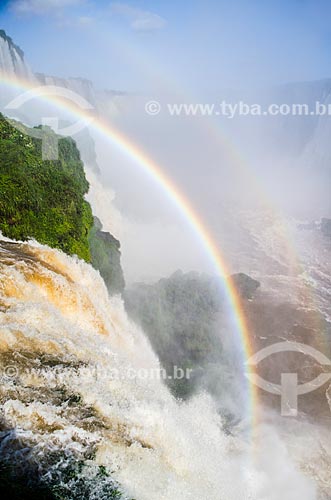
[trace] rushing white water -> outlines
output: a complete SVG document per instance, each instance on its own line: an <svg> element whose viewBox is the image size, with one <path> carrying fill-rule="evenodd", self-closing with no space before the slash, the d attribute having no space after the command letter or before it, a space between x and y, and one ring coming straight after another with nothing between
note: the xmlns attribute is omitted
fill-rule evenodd
<svg viewBox="0 0 331 500"><path fill-rule="evenodd" d="M104 284L98 273L82 261L33 242L19 244L3 239L0 248L1 394L3 419L7 429L15 429L15 436L38 457L60 450L85 459L87 450L92 452L88 463L103 465L122 486L129 497L139 500L239 500L311 500L315 498L315 489L310 480L304 477L290 460L285 448L274 431L268 429L261 457L252 458L253 451L249 442L237 435L227 435L222 429L222 423L209 396L200 395L185 403L176 401L157 376L159 364L143 334L128 318L119 297L109 298ZM266 458L270 452L270 444L275 453L272 460ZM271 465L278 459L276 473Z"/></svg>
<svg viewBox="0 0 331 500"><path fill-rule="evenodd" d="M0 35L0 71L5 74L9 76L14 76L27 78L33 80L34 78L33 74L31 70L24 60L24 56L20 53L15 45L8 39Z"/></svg>

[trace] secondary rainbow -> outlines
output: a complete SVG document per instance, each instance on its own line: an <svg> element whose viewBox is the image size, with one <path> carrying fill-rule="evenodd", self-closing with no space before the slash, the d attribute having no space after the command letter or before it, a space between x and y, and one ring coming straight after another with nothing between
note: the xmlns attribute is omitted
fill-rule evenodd
<svg viewBox="0 0 331 500"><path fill-rule="evenodd" d="M130 140L99 116L94 116L91 121L91 113L74 105L69 101L65 101L54 95L46 95L45 86L37 87L29 81L24 79L5 75L0 73L0 82L4 84L30 93L34 96L70 112L76 117L90 122L90 126L102 134L126 155L139 165L145 173L149 175L161 188L186 219L192 229L198 237L223 281L229 303L233 313L234 325L240 337L240 342L245 360L249 359L253 355L251 344L250 335L241 300L227 271L224 259L217 245L203 222L190 203L173 182L164 172L161 167L157 164L142 151ZM252 425L255 417L257 394L255 387L247 382L248 386L248 406L247 410Z"/></svg>

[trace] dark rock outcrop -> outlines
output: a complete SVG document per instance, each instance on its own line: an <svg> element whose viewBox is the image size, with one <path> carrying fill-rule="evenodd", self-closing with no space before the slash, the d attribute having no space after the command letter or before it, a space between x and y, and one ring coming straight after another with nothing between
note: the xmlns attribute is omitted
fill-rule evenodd
<svg viewBox="0 0 331 500"><path fill-rule="evenodd" d="M122 293L125 287L125 283L120 260L121 259L120 242L113 236L110 233L102 231L102 225L100 221L97 217L94 217L94 224L90 233L89 242L92 266L99 271L107 286L108 290L111 294Z"/></svg>
<svg viewBox="0 0 331 500"><path fill-rule="evenodd" d="M260 282L243 273L232 274L231 279L235 287L239 293L242 297L247 299L251 299L256 291L260 286Z"/></svg>

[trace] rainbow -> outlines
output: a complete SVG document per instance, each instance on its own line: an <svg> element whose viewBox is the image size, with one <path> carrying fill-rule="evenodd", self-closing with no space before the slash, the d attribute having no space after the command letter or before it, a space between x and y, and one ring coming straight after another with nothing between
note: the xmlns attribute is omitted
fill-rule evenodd
<svg viewBox="0 0 331 500"><path fill-rule="evenodd" d="M83 109L56 95L50 95L50 90L45 89L45 86L37 87L30 81L0 73L0 82L13 88L29 93L29 97L40 98L44 101L68 111L77 118L90 122L90 126L104 136L125 155L136 163L162 190L185 218L187 222L200 241L223 282L228 302L232 312L234 326L239 336L242 353L245 361L253 355L250 334L241 299L227 270L225 261L219 249L212 236L206 228L204 221L198 215L191 204L179 190L170 178L165 173L162 168L142 151L130 140L99 116L94 116L91 121L91 106L87 106ZM252 427L256 415L257 391L254 385L247 382L248 391L247 412Z"/></svg>

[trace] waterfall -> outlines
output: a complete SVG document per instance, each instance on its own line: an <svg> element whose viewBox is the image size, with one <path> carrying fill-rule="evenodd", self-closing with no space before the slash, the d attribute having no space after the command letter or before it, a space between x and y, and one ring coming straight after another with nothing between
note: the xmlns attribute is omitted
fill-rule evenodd
<svg viewBox="0 0 331 500"><path fill-rule="evenodd" d="M22 51L14 44L10 37L7 37L4 31L0 31L0 71L10 76L14 76L26 78L33 80L33 74L31 70L24 60L24 55Z"/></svg>
<svg viewBox="0 0 331 500"><path fill-rule="evenodd" d="M291 466L279 479L280 485L266 497L264 490L267 481L273 481L264 470L255 468L250 460L250 446L242 437L225 433L211 398L201 393L185 403L174 399L163 382L159 363L143 333L128 317L119 297L109 297L101 277L91 266L75 258L34 242L14 242L4 238L0 244L1 386L2 428L1 455L17 461L28 450L29 460L24 459L23 464L45 462L44 480L55 474L60 478L69 457L85 464L80 474L95 485L88 498L109 498L100 490L104 485L95 471L101 466L123 490L123 498L134 498L138 500L186 500L278 499L279 492L284 490L283 499L314 499L312 485ZM297 483L296 491L285 491L289 473ZM71 479L70 489L81 488L81 482Z"/></svg>

